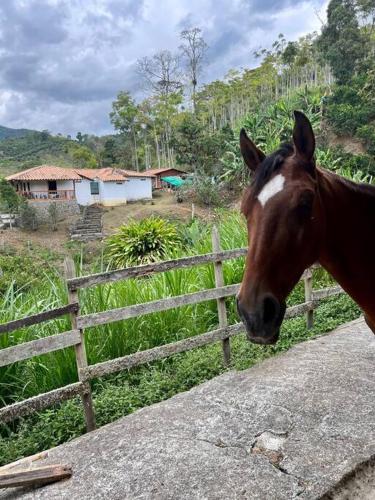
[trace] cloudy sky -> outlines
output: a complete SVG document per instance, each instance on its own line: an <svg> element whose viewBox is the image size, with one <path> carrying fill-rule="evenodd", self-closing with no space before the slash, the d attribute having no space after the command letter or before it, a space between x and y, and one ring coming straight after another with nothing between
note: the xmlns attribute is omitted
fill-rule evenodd
<svg viewBox="0 0 375 500"><path fill-rule="evenodd" d="M163 49L177 50L179 33L182 29L199 26L209 46L203 78L206 82L224 76L229 69L255 66L253 50L270 45L281 31L289 41L321 27L316 11L324 17L327 0L0 0L0 125L18 128L47 129L54 133L74 134L78 131L100 134L113 132L108 116L112 102L119 90L129 90L140 99L139 84L135 70L137 59Z"/></svg>

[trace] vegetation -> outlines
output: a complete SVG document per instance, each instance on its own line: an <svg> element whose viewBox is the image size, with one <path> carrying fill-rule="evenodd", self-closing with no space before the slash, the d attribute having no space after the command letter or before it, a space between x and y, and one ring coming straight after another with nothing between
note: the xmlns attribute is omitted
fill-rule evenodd
<svg viewBox="0 0 375 500"><path fill-rule="evenodd" d="M154 262L161 259L174 250L178 249L180 243L180 239L175 225L161 218L153 217L148 219L144 219L138 222L134 221L120 227L117 233L109 238L107 244L107 255L111 267L116 268L121 268L130 265L144 264Z"/></svg>
<svg viewBox="0 0 375 500"><path fill-rule="evenodd" d="M96 412L99 426L148 404L162 400L225 371L222 361L220 345L215 345L177 356L168 360L96 381L93 386ZM218 322L216 302L210 302L175 309L88 329L86 337L86 346L90 364L193 336L216 327ZM84 314L196 291L214 286L214 276L212 264L196 267L171 271L143 279L128 280L82 290L79 296ZM0 431L0 458L1 463L56 445L82 433L84 429L82 410L78 400L73 400L7 426L3 425ZM0 368L0 392L3 405L73 382L77 379L74 351L70 348ZM315 328L307 332L303 316L284 322L280 343L275 347L264 348L248 343L243 336L233 340L233 368L244 369L258 361L290 347L294 343L328 330L341 323L359 316L358 308L346 296L335 299L329 299L317 310ZM18 288L7 280L0 297L0 323L64 304L68 298L63 279L55 271L56 266L50 269L40 266L42 276L36 277L31 287ZM211 251L211 229L208 224L196 220L182 230L180 238L184 246L165 257L174 257ZM244 221L238 213L224 211L217 214L223 249L245 246L247 234ZM62 318L33 327L24 328L12 334L0 336L1 348L70 329L69 318ZM244 260L238 259L224 263L225 284L240 282ZM331 279L319 269L315 274L315 287L320 288L331 284ZM299 284L290 297L290 305L303 301L303 284ZM229 323L237 322L234 301L227 299ZM26 261L18 263L18 267L35 271L37 264L32 267ZM77 269L80 270L80 259L77 255ZM101 269L94 266L93 271Z"/></svg>
<svg viewBox="0 0 375 500"><path fill-rule="evenodd" d="M15 188L8 182L3 178L0 177L0 211L12 213L17 213L20 203L20 199L17 194Z"/></svg>

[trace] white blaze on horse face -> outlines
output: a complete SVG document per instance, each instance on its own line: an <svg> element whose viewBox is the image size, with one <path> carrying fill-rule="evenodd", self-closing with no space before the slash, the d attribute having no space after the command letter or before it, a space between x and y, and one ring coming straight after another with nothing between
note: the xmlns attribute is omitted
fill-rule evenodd
<svg viewBox="0 0 375 500"><path fill-rule="evenodd" d="M269 200L279 192L283 190L285 182L285 178L282 174L278 174L267 183L263 188L258 196L258 199L262 205L264 207L268 200Z"/></svg>

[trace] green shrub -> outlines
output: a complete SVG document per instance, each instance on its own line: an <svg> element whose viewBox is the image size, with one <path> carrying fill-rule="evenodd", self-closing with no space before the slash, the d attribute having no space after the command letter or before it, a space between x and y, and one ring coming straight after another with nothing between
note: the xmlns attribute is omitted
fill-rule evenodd
<svg viewBox="0 0 375 500"><path fill-rule="evenodd" d="M8 212L13 213L17 212L20 204L20 199L14 187L5 179L0 177L0 211L4 211Z"/></svg>
<svg viewBox="0 0 375 500"><path fill-rule="evenodd" d="M364 141L364 143L369 154L374 155L375 157L375 125L362 125L357 131L357 136Z"/></svg>
<svg viewBox="0 0 375 500"><path fill-rule="evenodd" d="M20 217L20 221L21 227L29 230L33 230L33 231L37 229L39 225L39 221L38 221L36 209L30 205L28 203L26 200L23 200L20 206L19 213Z"/></svg>
<svg viewBox="0 0 375 500"><path fill-rule="evenodd" d="M120 227L119 231L107 239L107 245L106 254L112 268L119 268L134 264L141 264L150 263L162 259L167 253L180 245L180 239L177 229L175 225L161 218L153 217L139 221L134 221Z"/></svg>

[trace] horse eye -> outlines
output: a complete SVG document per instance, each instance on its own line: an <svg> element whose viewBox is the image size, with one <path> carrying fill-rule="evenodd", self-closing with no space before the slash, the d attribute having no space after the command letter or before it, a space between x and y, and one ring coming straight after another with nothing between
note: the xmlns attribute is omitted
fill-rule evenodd
<svg viewBox="0 0 375 500"><path fill-rule="evenodd" d="M311 217L313 205L313 194L309 193L303 196L302 196L296 209L297 213L298 216L303 219L306 219Z"/></svg>

